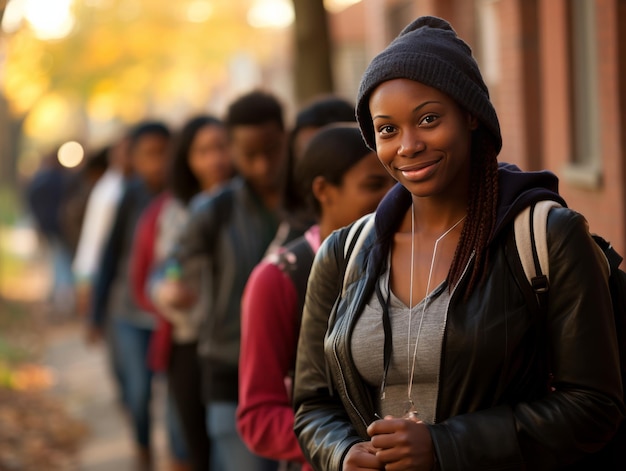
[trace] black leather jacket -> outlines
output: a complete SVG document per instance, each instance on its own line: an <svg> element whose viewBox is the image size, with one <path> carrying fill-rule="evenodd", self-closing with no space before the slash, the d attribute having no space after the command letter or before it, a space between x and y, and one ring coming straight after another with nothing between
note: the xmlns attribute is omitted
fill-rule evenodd
<svg viewBox="0 0 626 471"><path fill-rule="evenodd" d="M551 210L548 222L548 235L551 285L548 312L538 318L535 308L527 305L520 280L517 254L510 242L510 224L516 214L533 200L554 199L563 202L555 193L556 177L546 174L527 174L508 167L501 169L499 225L490 245L490 267L485 281L464 301L455 290L450 302L441 355L440 380L435 424L429 426L438 462L441 470L533 470L556 469L572 462L586 452L597 450L611 437L624 413L617 350L607 279L607 267L589 235L585 218L568 209ZM337 301L344 262L343 245L348 228L329 236L318 253L309 280L298 353L294 396L296 411L295 430L305 454L316 470L338 471L349 448L355 443L369 439L365 428L376 419L372 395L361 380L350 355L351 332L374 288L390 247L384 243L410 204L410 195L401 187L395 187L377 209L375 226L357 255L343 298ZM554 379L548 385L549 372ZM464 276L459 285L468 282Z"/></svg>

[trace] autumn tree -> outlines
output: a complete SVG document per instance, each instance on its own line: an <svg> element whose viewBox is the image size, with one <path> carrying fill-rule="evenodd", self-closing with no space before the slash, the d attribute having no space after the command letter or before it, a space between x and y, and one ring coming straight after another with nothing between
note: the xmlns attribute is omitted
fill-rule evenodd
<svg viewBox="0 0 626 471"><path fill-rule="evenodd" d="M295 16L295 25L294 29L295 41L295 65L294 76L296 100L301 103L317 95L333 92L333 84L331 64L331 43L329 35L328 19L323 0L293 0Z"/></svg>
<svg viewBox="0 0 626 471"><path fill-rule="evenodd" d="M56 40L41 40L34 29L26 24L1 38L2 93L9 103L4 103L0 96L0 118L5 117L1 130L2 178L14 179L15 146L7 145L8 141L29 133L34 127L39 146L54 144L53 139L75 137L66 135L76 129L91 138L95 132L114 125L130 123L145 116L164 116L169 120L183 119L187 114L206 110L214 99L222 97L222 85L228 82L232 58L245 52L251 60L262 62L264 57L277 53L277 43L265 39L270 32L254 29L245 21L249 2L226 0L172 2L165 0L137 0L133 2L111 1L74 2L72 12L75 18L75 24L70 34ZM7 118L18 125L25 122L24 134L17 128L5 125ZM0 0L0 14L6 6L6 0Z"/></svg>

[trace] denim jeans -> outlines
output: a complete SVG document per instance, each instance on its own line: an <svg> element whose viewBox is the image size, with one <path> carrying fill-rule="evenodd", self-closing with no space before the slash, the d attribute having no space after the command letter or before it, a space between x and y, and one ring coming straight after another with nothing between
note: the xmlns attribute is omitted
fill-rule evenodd
<svg viewBox="0 0 626 471"><path fill-rule="evenodd" d="M147 357L152 331L149 329L139 327L122 319L116 318L114 322L114 338L115 346L119 355L120 363L124 401L131 419L134 439L141 448L150 448L150 429L151 425L150 406L152 395L152 371L148 368Z"/></svg>
<svg viewBox="0 0 626 471"><path fill-rule="evenodd" d="M237 404L229 402L210 402L207 407L207 428L211 442L211 455L212 463L211 470L216 471L277 471L278 463L258 456L250 452L239 436L236 427L236 412Z"/></svg>
<svg viewBox="0 0 626 471"><path fill-rule="evenodd" d="M56 310L55 314L68 318L73 314L76 306L74 282L74 276L72 270L72 256L70 251L59 237L50 237L48 240L48 247L52 271L52 284L49 299L51 306Z"/></svg>
<svg viewBox="0 0 626 471"><path fill-rule="evenodd" d="M166 412L166 428L170 451L173 457L178 461L186 461L189 459L188 450L184 437L177 408L174 400L168 389L167 395Z"/></svg>

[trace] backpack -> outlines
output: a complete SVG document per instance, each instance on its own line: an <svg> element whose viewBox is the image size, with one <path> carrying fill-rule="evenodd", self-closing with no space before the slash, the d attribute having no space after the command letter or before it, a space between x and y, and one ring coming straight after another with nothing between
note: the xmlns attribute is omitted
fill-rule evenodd
<svg viewBox="0 0 626 471"><path fill-rule="evenodd" d="M532 288L535 298L528 300L529 304L537 306L538 315L545 314L550 286L547 238L547 220L550 209L562 206L554 201L545 201L538 202L528 207L517 216L514 223L514 232L515 242L526 280ZM619 354L623 391L626 391L626 273L618 267L623 259L607 241L598 235L591 236L603 253L610 269L609 284L619 349ZM602 450L586 457L570 469L626 470L626 421L622 421L616 435Z"/></svg>
<svg viewBox="0 0 626 471"><path fill-rule="evenodd" d="M290 278L295 288L298 295L298 311L301 315L304 305L305 297L308 279L315 256L313 250L305 237L300 237L285 245L284 250L277 254L276 264L281 271Z"/></svg>
<svg viewBox="0 0 626 471"><path fill-rule="evenodd" d="M374 226L375 218L375 212L364 216L355 222L346 233L346 238L343 242L343 260L340 260L341 274L339 278L340 284L340 297L344 297L347 286L355 276L353 268L355 262L354 258L362 247L368 235Z"/></svg>
<svg viewBox="0 0 626 471"><path fill-rule="evenodd" d="M290 278L298 293L299 313L302 314L304 305L308 280L315 254L309 244L303 236L285 245L285 250L277 254L276 266ZM374 217L373 213L362 217L356 221L345 234L345 238L342 242L343 248L339 262L341 269L339 279L341 296L345 295L346 280L353 276L352 269L354 262L354 257L363 244L374 222Z"/></svg>

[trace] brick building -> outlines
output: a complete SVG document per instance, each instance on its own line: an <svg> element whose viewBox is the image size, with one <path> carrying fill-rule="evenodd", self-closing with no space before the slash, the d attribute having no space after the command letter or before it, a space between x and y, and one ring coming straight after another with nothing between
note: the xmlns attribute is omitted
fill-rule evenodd
<svg viewBox="0 0 626 471"><path fill-rule="evenodd" d="M387 45L409 21L419 15L432 14L449 20L460 36L471 45L483 72L500 118L504 143L499 159L517 164L525 170L549 169L559 175L561 192L570 206L586 216L592 231L605 235L622 254L626 254L626 84L626 24L626 1L620 0L364 0L331 16L331 30L336 46L334 53L337 93L354 98L361 74L370 59Z"/></svg>

